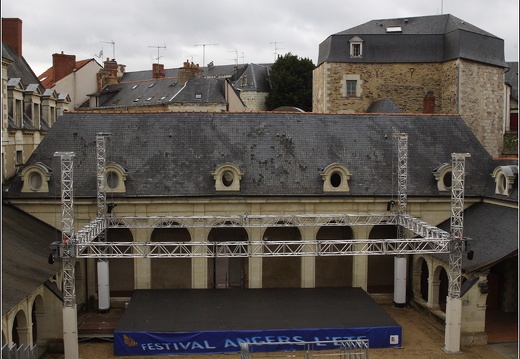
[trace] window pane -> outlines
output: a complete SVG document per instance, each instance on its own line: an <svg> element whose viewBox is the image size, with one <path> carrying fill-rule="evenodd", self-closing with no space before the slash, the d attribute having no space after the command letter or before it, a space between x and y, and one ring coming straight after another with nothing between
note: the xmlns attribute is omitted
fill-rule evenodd
<svg viewBox="0 0 520 359"><path fill-rule="evenodd" d="M356 95L357 80L347 80L346 83L347 88L346 89L346 94L349 95Z"/></svg>

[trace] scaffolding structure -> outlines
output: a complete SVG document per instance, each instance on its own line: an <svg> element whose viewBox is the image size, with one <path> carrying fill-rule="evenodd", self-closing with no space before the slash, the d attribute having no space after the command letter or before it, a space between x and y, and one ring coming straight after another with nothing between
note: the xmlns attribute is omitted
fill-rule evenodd
<svg viewBox="0 0 520 359"><path fill-rule="evenodd" d="M63 262L64 319L66 310L76 307L74 265L77 258L97 258L102 260L112 258L181 258L303 256L384 255L450 253L449 298L460 298L460 281L461 277L464 188L464 160L470 154L452 154L453 168L451 234L408 215L406 211L407 203L407 134L395 134L398 140L398 209L396 213L390 212L382 214L326 214L260 215L247 213L237 216L158 216L146 217L124 216L107 216L106 205L106 134L101 133L96 137L98 166L97 171L97 218L74 234L73 169L74 152L56 152L55 156L61 157L61 188L63 241L52 246L58 252ZM237 228L355 226L371 226L390 225L397 226L397 238L341 240L259 241L208 242L204 238L188 242L107 242L104 233L111 228ZM66 359L78 357L77 345L65 342ZM405 239L407 231L413 235Z"/></svg>

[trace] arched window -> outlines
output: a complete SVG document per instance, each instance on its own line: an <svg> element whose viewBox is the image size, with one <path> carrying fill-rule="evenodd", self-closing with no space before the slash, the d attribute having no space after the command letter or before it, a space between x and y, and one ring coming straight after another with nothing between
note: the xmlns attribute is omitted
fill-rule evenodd
<svg viewBox="0 0 520 359"><path fill-rule="evenodd" d="M513 190L518 171L518 166L500 166L495 168L491 177L495 178L495 193L500 195L509 196Z"/></svg>
<svg viewBox="0 0 520 359"><path fill-rule="evenodd" d="M41 162L38 162L33 165L29 165L21 171L20 176L23 182L22 192L29 193L48 193L49 189L48 186L48 182L50 179L52 173L52 169Z"/></svg>
<svg viewBox="0 0 520 359"><path fill-rule="evenodd" d="M452 185L452 168L451 164L444 163L439 166L433 170L434 177L437 182L437 185L439 192L444 192L451 191Z"/></svg>

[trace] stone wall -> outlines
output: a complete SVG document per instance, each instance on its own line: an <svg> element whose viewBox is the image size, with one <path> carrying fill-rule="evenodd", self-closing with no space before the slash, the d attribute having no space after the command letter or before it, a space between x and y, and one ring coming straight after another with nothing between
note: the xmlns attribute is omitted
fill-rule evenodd
<svg viewBox="0 0 520 359"><path fill-rule="evenodd" d="M504 73L502 68L460 59L441 63L391 64L345 63L324 63L313 71L313 111L321 113L361 113L366 111L374 100L389 98L405 113L422 113L424 97L430 91L435 98L434 113L451 114L460 114L475 135L492 156L501 156L503 144L504 108L505 104ZM355 97L347 97L344 90L346 78L351 79L352 75L357 76L360 89Z"/></svg>

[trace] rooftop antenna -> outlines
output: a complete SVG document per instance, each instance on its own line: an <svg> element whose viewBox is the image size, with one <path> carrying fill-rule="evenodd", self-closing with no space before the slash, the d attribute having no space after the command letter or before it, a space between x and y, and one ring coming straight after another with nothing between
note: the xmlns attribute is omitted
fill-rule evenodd
<svg viewBox="0 0 520 359"><path fill-rule="evenodd" d="M234 52L235 54L235 55L234 59L231 59L235 61L235 65L238 66L238 52L235 48L235 50L229 51L227 52Z"/></svg>
<svg viewBox="0 0 520 359"><path fill-rule="evenodd" d="M165 45L163 46L148 46L148 48L157 48L157 56L156 61L157 59L157 64L159 64L159 60L161 57L159 54L160 49L164 49L165 51L166 47Z"/></svg>
<svg viewBox="0 0 520 359"><path fill-rule="evenodd" d="M111 41L101 41L101 43L107 43L112 45L113 51L113 55L112 59L115 60L116 56L115 58L115 43L112 39Z"/></svg>
<svg viewBox="0 0 520 359"><path fill-rule="evenodd" d="M443 0L441 0L441 16L443 13Z"/></svg>
<svg viewBox="0 0 520 359"><path fill-rule="evenodd" d="M282 42L271 42L268 44L274 44L274 58L275 62L278 56L278 50L284 49L282 48L278 48L280 47L276 46Z"/></svg>
<svg viewBox="0 0 520 359"><path fill-rule="evenodd" d="M245 62L245 57L244 52L242 52L241 58L242 60L243 65Z"/></svg>
<svg viewBox="0 0 520 359"><path fill-rule="evenodd" d="M204 68L205 64L205 47L208 46L218 46L218 44L210 44L207 43L203 44L196 44L193 46L202 46L203 48L203 63L202 65Z"/></svg>

